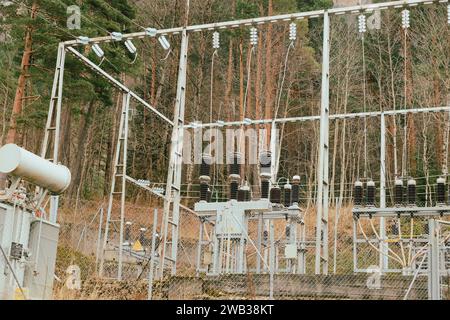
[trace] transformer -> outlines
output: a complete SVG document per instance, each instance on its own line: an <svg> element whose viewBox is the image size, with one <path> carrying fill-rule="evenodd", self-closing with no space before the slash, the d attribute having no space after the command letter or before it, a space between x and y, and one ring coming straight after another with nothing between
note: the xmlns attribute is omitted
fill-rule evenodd
<svg viewBox="0 0 450 320"><path fill-rule="evenodd" d="M49 191L53 198L66 190L70 183L71 175L67 167L53 163L13 144L9 144L0 148L0 172L8 175L12 185L0 194L0 299L51 299L55 268L59 230L59 226L56 222L58 209L56 200L51 198L50 219L46 221L44 208L36 209L37 204L41 204ZM23 180L36 185L28 193ZM35 192L35 187L38 187L39 192Z"/></svg>

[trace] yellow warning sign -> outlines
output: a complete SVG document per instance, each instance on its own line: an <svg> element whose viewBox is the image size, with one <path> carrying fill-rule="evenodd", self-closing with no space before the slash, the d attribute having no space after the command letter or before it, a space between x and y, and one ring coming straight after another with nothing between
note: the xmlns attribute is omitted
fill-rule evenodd
<svg viewBox="0 0 450 320"><path fill-rule="evenodd" d="M27 295L27 290L26 288L22 288L22 291L20 288L16 287L14 294L14 300L25 300L26 298L27 297L23 295Z"/></svg>
<svg viewBox="0 0 450 320"><path fill-rule="evenodd" d="M143 249L143 248L139 240L137 240L133 245L132 250L135 251L142 251Z"/></svg>

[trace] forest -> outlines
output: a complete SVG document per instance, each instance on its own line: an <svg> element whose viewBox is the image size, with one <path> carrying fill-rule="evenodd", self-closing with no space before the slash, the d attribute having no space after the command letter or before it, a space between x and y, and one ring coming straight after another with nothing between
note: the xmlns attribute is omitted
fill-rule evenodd
<svg viewBox="0 0 450 320"><path fill-rule="evenodd" d="M39 152L42 143L59 42L83 36L92 37L141 31L147 26L159 29L198 24L312 10L334 7L332 0L191 0L187 2L183 0L1 0L0 5L0 103L1 115L0 144L15 143L33 152ZM250 44L248 27L220 31L220 49L212 48L212 32L196 32L190 37L187 75L186 124L194 121L209 122L319 115L320 109L322 46L322 21L298 20L296 41L289 41L289 23L258 25L258 42L254 47ZM446 4L411 8L411 26L406 32L402 27L401 9L379 11L379 24L369 28L363 38L358 31L358 15L333 16L331 22L330 114L448 106L450 102L450 37ZM64 196L65 205L80 199L101 202L109 193L122 96L106 81L85 67L72 56L66 55L59 160L72 171L72 184ZM421 202L430 202L436 177L448 174L449 113L440 113L387 117L387 181L390 189L395 177L414 177L418 182ZM106 57L100 61L90 46L82 47L82 53L129 87L167 117L172 118L176 93L180 36L167 37L172 47L169 51L163 49L155 38L136 39L136 57L120 43L102 44ZM355 179L379 179L380 125L378 118L334 120L330 124L330 201L350 198ZM157 183L166 183L171 131L167 125L144 108L132 103L127 170L131 176ZM301 175L304 199L308 203L315 198L319 122L284 123L280 128L282 133L279 177ZM195 165L185 165L183 177L185 201L195 198L198 170ZM70 5L78 5L81 11L81 29L69 29L67 25ZM131 190L128 200L138 203L157 200L140 190ZM217 166L215 185L226 185L226 168ZM259 185L257 169L249 165L247 179L254 185Z"/></svg>

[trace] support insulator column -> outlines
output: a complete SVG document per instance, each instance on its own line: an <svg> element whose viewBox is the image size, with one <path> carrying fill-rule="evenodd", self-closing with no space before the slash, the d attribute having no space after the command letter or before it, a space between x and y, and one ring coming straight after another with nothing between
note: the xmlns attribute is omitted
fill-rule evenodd
<svg viewBox="0 0 450 320"><path fill-rule="evenodd" d="M268 199L269 197L270 182L271 176L271 155L270 151L264 151L260 153L260 157L259 159L260 163L260 167L261 189L261 198L264 199Z"/></svg>
<svg viewBox="0 0 450 320"><path fill-rule="evenodd" d="M237 200L238 198L238 193L240 176L236 175L231 175L229 176L230 180L230 186L229 199L232 200Z"/></svg>
<svg viewBox="0 0 450 320"><path fill-rule="evenodd" d="M376 193L376 189L375 182L371 180L367 182L367 205L370 206L374 206L375 204Z"/></svg>
<svg viewBox="0 0 450 320"><path fill-rule="evenodd" d="M232 155L231 163L229 166L229 170L230 174L229 176L230 186L229 199L232 200L238 200L239 183L241 179L240 175L241 163L241 157L240 153L237 152Z"/></svg>
<svg viewBox="0 0 450 320"><path fill-rule="evenodd" d="M284 186L284 206L287 207L291 206L292 202L291 196L292 190L292 186L288 181Z"/></svg>
<svg viewBox="0 0 450 320"><path fill-rule="evenodd" d="M272 187L270 191L270 201L273 203L280 204L281 202L281 190L278 185L276 185Z"/></svg>
<svg viewBox="0 0 450 320"><path fill-rule="evenodd" d="M394 199L395 205L399 206L403 204L403 182L401 179L397 179L395 180L394 193Z"/></svg>
<svg viewBox="0 0 450 320"><path fill-rule="evenodd" d="M292 177L292 191L291 195L292 199L292 204L297 205L299 205L299 201L300 181L300 176L296 175Z"/></svg>
<svg viewBox="0 0 450 320"><path fill-rule="evenodd" d="M439 205L445 204L445 195L446 193L445 180L443 177L439 177L437 180L436 195L436 200Z"/></svg>
<svg viewBox="0 0 450 320"><path fill-rule="evenodd" d="M269 198L270 180L270 175L268 176L264 176L262 173L261 176L261 199L267 199Z"/></svg>
<svg viewBox="0 0 450 320"><path fill-rule="evenodd" d="M407 183L407 195L408 205L415 205L416 203L416 181L413 179L409 179Z"/></svg>
<svg viewBox="0 0 450 320"><path fill-rule="evenodd" d="M210 188L208 188L207 193L207 197L206 201L209 202L211 202L212 194L212 192Z"/></svg>
<svg viewBox="0 0 450 320"><path fill-rule="evenodd" d="M246 183L240 187L238 191L238 198L237 200L242 202L245 201L250 201L250 188L248 184Z"/></svg>
<svg viewBox="0 0 450 320"><path fill-rule="evenodd" d="M203 154L202 157L202 161L200 167L200 178L199 176L200 184L200 201L208 201L208 195L209 185L211 180L210 175L210 170L211 166L212 158L211 156L207 154Z"/></svg>
<svg viewBox="0 0 450 320"><path fill-rule="evenodd" d="M208 194L210 178L208 177L202 176L200 182L200 201L208 201Z"/></svg>
<svg viewBox="0 0 450 320"><path fill-rule="evenodd" d="M354 188L354 202L355 206L361 206L363 201L363 184L361 181L357 180L355 183Z"/></svg>

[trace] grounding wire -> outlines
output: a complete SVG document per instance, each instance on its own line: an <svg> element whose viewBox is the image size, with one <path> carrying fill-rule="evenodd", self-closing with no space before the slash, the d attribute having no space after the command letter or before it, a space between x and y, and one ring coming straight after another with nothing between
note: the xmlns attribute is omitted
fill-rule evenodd
<svg viewBox="0 0 450 320"><path fill-rule="evenodd" d="M278 96L276 108L275 113L275 120L277 117L281 101L282 92L284 85L285 80L287 71L287 67L290 50L294 47L294 44L292 40L290 44L289 44L287 52L285 57L283 73L282 80L280 86L280 90Z"/></svg>
<svg viewBox="0 0 450 320"><path fill-rule="evenodd" d="M360 228L360 230L366 241L366 242L378 252L382 254L387 257L397 261L398 262L402 265L403 265L403 262L401 260L394 256L390 256L390 255L382 251L370 242L369 239L363 229L361 223L359 219L358 221L358 225Z"/></svg>
<svg viewBox="0 0 450 320"><path fill-rule="evenodd" d="M277 118L279 108L281 101L282 92L284 85L285 80L287 71L287 67L289 55L291 49L294 48L294 44L295 40L291 40L286 53L284 64L283 74L278 97L277 102L277 104L274 116L274 122ZM281 152L278 152L278 155L274 155L279 159L275 160L279 163L280 155L281 157Z"/></svg>
<svg viewBox="0 0 450 320"><path fill-rule="evenodd" d="M378 241L381 242L382 240L373 223L373 220L371 219L369 219L370 225ZM403 261L402 264L404 267L406 264L406 259L401 259L393 250L388 247L387 246L387 250L394 256L398 258L398 259ZM403 247L402 249L402 255L404 258ZM401 229L399 229L399 234L401 233ZM401 240L401 238L398 239ZM401 241L400 242L401 244Z"/></svg>

